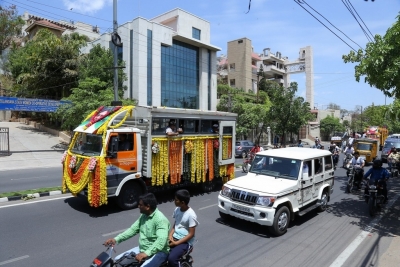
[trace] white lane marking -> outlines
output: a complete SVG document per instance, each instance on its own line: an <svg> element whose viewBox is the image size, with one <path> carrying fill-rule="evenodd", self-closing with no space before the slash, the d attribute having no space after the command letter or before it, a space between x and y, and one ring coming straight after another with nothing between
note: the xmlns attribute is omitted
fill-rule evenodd
<svg viewBox="0 0 400 267"><path fill-rule="evenodd" d="M108 233L101 235L104 237L112 235L118 234L125 231L126 229L122 230L120 230Z"/></svg>
<svg viewBox="0 0 400 267"><path fill-rule="evenodd" d="M37 177L32 177L24 178L20 178L10 179L11 181L15 180L13 181L20 180L26 180L40 178L50 178L47 176L39 176Z"/></svg>
<svg viewBox="0 0 400 267"><path fill-rule="evenodd" d="M6 265L6 264L10 263L24 259L29 258L29 255L24 255L26 256L23 256L16 258L1 262L0 261L0 266L2 265Z"/></svg>
<svg viewBox="0 0 400 267"><path fill-rule="evenodd" d="M55 200L69 198L72 196L70 195L67 196L56 198L49 199L39 200L31 202L27 202L14 204L2 206L0 206L0 210L2 208L14 207L15 206L27 205L36 203L41 202L45 202Z"/></svg>
<svg viewBox="0 0 400 267"><path fill-rule="evenodd" d="M399 197L399 195L398 195L388 203L387 206L381 214L373 220L368 225L365 230L360 233L349 245L336 259L330 266L331 267L338 267L342 266L362 242L371 232L374 228L379 222L386 213L392 206Z"/></svg>
<svg viewBox="0 0 400 267"><path fill-rule="evenodd" d="M209 208L215 206L217 206L217 204L212 204L214 205L211 205L197 209L200 210L201 210Z"/></svg>

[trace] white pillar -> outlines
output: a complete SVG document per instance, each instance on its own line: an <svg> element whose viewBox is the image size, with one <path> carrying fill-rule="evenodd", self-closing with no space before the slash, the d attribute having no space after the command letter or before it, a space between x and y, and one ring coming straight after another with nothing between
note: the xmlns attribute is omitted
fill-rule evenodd
<svg viewBox="0 0 400 267"><path fill-rule="evenodd" d="M270 146L271 144L271 130L269 126L267 128L268 140L268 144L266 145Z"/></svg>

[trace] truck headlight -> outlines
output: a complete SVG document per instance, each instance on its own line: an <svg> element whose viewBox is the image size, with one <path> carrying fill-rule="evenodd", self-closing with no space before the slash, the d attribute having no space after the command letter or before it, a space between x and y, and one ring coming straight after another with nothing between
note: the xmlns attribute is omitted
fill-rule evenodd
<svg viewBox="0 0 400 267"><path fill-rule="evenodd" d="M225 186L223 186L221 190L221 195L222 195L229 198L230 196L231 198L231 189L229 187Z"/></svg>
<svg viewBox="0 0 400 267"><path fill-rule="evenodd" d="M272 206L274 202L276 199L275 197L267 196L260 196L259 198L258 196L257 203L258 205L267 206Z"/></svg>

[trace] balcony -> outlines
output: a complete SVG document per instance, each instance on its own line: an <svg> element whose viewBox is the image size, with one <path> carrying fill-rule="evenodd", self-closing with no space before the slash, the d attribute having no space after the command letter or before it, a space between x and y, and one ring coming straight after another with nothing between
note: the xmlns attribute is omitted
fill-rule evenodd
<svg viewBox="0 0 400 267"><path fill-rule="evenodd" d="M275 74L281 75L286 74L286 72L284 68L279 68L275 65L264 65L263 70L264 68L264 72L271 72Z"/></svg>

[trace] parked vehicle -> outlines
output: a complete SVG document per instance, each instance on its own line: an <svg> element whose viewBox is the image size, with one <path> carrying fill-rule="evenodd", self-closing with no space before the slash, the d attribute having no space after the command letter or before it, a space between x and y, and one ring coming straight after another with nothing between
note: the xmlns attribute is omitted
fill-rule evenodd
<svg viewBox="0 0 400 267"><path fill-rule="evenodd" d="M334 172L332 155L328 150L306 149L299 147L288 147L290 148L267 150L256 154L249 171L247 175L231 180L224 185L218 197L218 207L221 220L228 220L234 217L267 226L272 234L279 236L286 232L290 222L297 215L301 216L315 209L322 211L327 209L330 196L333 192L334 178Z"/></svg>
<svg viewBox="0 0 400 267"><path fill-rule="evenodd" d="M395 147L396 149L400 149L400 140L399 138L391 137L385 140L383 148L381 154L381 158L383 163L387 163L387 158L392 147Z"/></svg>
<svg viewBox="0 0 400 267"><path fill-rule="evenodd" d="M368 209L370 216L375 216L376 212L380 210L381 206L384 202L385 198L382 194L382 190L383 188L382 183L381 185L382 180L380 180L374 184L369 184L368 182L368 195L365 196L365 199L368 204Z"/></svg>
<svg viewBox="0 0 400 267"><path fill-rule="evenodd" d="M240 141L236 141L235 148L235 156L237 157L241 157L245 158L249 152L254 146L254 144L252 141L246 140L238 140Z"/></svg>
<svg viewBox="0 0 400 267"><path fill-rule="evenodd" d="M176 188L180 187L195 186L207 191L221 185L234 177L235 120L237 115L232 113L171 108L161 108L141 106L129 106L119 107L102 107L92 112L74 131L74 135L68 149L63 156L63 175L62 183L63 191L69 190L74 195L86 197L92 207L96 207L107 204L109 197L116 197L119 205L123 210L137 207L139 196L144 193L168 190L172 187ZM171 136L166 136L166 128L172 125L181 128L184 133ZM211 133L210 129L216 120L219 125L219 133ZM122 138L128 143L126 149L120 150Z"/></svg>
<svg viewBox="0 0 400 267"><path fill-rule="evenodd" d="M97 256L93 261L90 267L139 267L146 261L138 262L135 258L135 253L128 253L123 256L118 260L114 260L112 256L113 252L115 251L112 246L108 246L106 250ZM181 267L192 267L193 259L191 255L190 255L193 250L193 246L189 246L188 251L183 255L179 261ZM159 267L168 267L168 262L166 261Z"/></svg>
<svg viewBox="0 0 400 267"><path fill-rule="evenodd" d="M364 160L366 164L371 163L378 157L379 142L380 141L376 139L364 138L359 138L361 139L357 139L354 141L354 145L355 151L358 151L360 155L360 158L364 159Z"/></svg>

